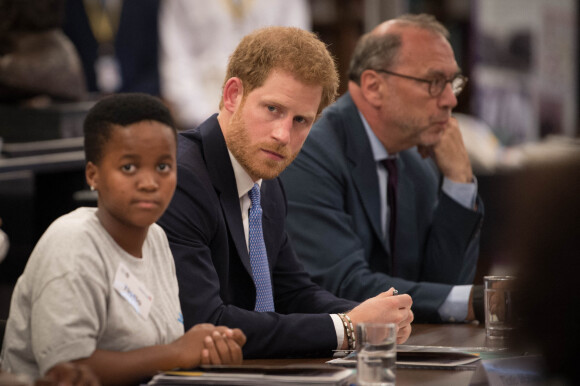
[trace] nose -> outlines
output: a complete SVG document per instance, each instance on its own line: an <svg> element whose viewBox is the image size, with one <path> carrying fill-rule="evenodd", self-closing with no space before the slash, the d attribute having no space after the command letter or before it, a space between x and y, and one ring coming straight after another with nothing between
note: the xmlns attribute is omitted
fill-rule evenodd
<svg viewBox="0 0 580 386"><path fill-rule="evenodd" d="M439 107L453 109L457 104L458 103L457 98L453 91L453 89L451 85L451 82L447 82L443 91L439 96L438 101Z"/></svg>
<svg viewBox="0 0 580 386"><path fill-rule="evenodd" d="M293 122L293 118L286 118L280 120L275 127L271 134L274 139L281 144L285 144L289 143L290 139L290 135L292 128Z"/></svg>
<svg viewBox="0 0 580 386"><path fill-rule="evenodd" d="M153 191L158 190L159 186L157 179L156 173L152 172L142 171L139 176L138 183L138 189L146 191Z"/></svg>

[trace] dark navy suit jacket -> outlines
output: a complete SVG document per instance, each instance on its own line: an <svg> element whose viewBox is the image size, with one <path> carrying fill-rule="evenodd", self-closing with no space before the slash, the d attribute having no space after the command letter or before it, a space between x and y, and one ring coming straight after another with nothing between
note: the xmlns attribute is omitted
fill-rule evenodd
<svg viewBox="0 0 580 386"><path fill-rule="evenodd" d="M337 295L349 299L361 301L394 287L401 292L412 295L415 321L440 322L438 311L454 284L472 284L477 264L483 205L478 199L478 211L468 210L440 191L441 174L430 159L422 159L415 148L401 152L397 160L399 180L398 187L395 274L387 241L383 236L380 218L380 198L376 165L368 137L355 104L348 93L325 110L320 120L315 123L298 157L281 175L288 196L289 210L287 221L288 231L296 251L313 280Z"/></svg>
<svg viewBox="0 0 580 386"><path fill-rule="evenodd" d="M256 295L245 238L235 177L223 135L215 114L196 129L180 133L178 140L178 185L172 202L159 223L166 231L175 260L182 309L186 330L195 324L205 322L242 329L248 339L243 349L245 357L273 357L317 354L326 355L338 345L334 325L328 313L343 312L353 308L358 303L338 298L313 283L296 256L286 233L285 218L287 207L285 194L278 179L263 181L261 189L261 203L263 210L263 230L271 274L276 312L261 313L253 311Z"/></svg>

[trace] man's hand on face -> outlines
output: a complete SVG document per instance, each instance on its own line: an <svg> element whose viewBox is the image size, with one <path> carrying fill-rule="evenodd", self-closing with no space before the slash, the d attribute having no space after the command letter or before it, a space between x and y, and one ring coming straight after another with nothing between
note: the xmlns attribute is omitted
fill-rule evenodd
<svg viewBox="0 0 580 386"><path fill-rule="evenodd" d="M418 150L423 158L432 157L443 175L452 181L459 183L471 183L473 180L473 174L467 151L464 145L456 118L450 117L446 130L442 134L440 141L436 144L432 146L425 146L419 145Z"/></svg>

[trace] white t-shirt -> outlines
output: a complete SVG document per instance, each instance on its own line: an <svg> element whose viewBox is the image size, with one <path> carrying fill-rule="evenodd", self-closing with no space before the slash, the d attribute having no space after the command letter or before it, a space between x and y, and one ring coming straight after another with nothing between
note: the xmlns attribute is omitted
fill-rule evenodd
<svg viewBox="0 0 580 386"><path fill-rule="evenodd" d="M170 343L184 334L174 263L165 233L157 224L151 225L142 250L142 258L136 258L123 250L101 225L96 215L96 208L80 208L54 221L38 242L14 290L2 351L2 368L8 371L27 374L35 378L42 375L57 363L88 357L97 349L116 351L127 351L149 346Z"/></svg>

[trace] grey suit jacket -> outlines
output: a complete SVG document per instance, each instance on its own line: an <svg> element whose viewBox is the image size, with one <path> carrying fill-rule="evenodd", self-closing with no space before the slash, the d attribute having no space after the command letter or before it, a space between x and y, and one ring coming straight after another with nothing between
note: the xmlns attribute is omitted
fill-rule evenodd
<svg viewBox="0 0 580 386"><path fill-rule="evenodd" d="M422 159L415 148L401 152L397 161L399 180L398 186L396 252L396 277L392 276L392 266L388 240L383 239L380 218L380 199L376 165L367 135L357 109L350 96L346 94L324 111L323 116L313 127L298 157L281 176L289 202L287 221L288 232L297 253L314 281L341 297L362 301L392 287L413 297L413 309L417 321L440 322L438 311L454 284L471 284L474 277L479 250L479 231L481 226L483 206L479 200L477 212L468 210L440 191L441 175L432 161Z"/></svg>

